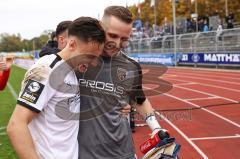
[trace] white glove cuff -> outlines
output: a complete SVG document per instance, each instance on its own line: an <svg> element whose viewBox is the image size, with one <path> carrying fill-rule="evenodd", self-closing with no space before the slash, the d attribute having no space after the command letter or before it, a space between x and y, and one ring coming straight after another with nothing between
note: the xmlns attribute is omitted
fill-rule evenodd
<svg viewBox="0 0 240 159"><path fill-rule="evenodd" d="M161 127L158 122L155 116L154 115L150 115L148 116L147 116L145 120L147 124L153 132L155 130L157 129L161 129Z"/></svg>

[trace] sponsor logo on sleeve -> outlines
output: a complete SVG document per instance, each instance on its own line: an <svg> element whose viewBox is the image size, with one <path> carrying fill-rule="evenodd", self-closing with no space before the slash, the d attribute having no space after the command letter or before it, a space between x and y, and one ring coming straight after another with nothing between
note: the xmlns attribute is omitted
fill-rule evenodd
<svg viewBox="0 0 240 159"><path fill-rule="evenodd" d="M40 83L33 80L29 79L24 89L22 94L21 94L20 98L25 100L31 103L36 104L37 101L43 90L44 86L44 85Z"/></svg>

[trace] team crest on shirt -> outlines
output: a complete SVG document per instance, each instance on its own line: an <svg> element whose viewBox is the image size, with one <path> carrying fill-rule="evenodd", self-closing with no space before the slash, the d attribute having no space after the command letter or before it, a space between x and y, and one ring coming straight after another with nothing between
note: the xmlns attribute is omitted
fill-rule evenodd
<svg viewBox="0 0 240 159"><path fill-rule="evenodd" d="M122 80L126 79L127 74L127 70L122 68L118 68L117 71L117 76L120 81L124 81Z"/></svg>
<svg viewBox="0 0 240 159"><path fill-rule="evenodd" d="M29 79L20 97L21 98L31 103L36 104L37 101L43 90L44 86L44 85L36 81Z"/></svg>

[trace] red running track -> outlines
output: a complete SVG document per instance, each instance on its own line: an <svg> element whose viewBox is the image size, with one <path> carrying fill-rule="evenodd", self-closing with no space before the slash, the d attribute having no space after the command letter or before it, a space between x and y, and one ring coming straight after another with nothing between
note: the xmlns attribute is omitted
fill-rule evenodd
<svg viewBox="0 0 240 159"><path fill-rule="evenodd" d="M240 159L240 93L240 71L234 71L188 68L166 68L154 66L143 66L143 85L150 101L154 108L159 111L162 116L157 118L162 126L170 131L172 136L176 138L177 142L181 144L182 147L179 155L181 159L199 159L203 158L216 159ZM133 134L136 147L137 154L140 158L143 154L139 150L139 145L149 137L150 129L146 126L141 127L137 127L135 133Z"/></svg>

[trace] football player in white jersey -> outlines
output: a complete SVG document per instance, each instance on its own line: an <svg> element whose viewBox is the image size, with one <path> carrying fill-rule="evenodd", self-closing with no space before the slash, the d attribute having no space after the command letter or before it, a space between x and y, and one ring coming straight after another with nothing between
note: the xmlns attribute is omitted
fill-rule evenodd
<svg viewBox="0 0 240 159"><path fill-rule="evenodd" d="M47 55L40 59L28 70L22 83L22 88L18 98L16 107L12 115L7 128L7 132L12 144L18 155L22 159L78 159L78 144L77 137L79 125L79 119L80 103L78 82L73 69L82 64L91 64L99 56L103 49L103 45L105 41L105 34L98 20L88 17L80 17L72 22L68 29L68 39L66 47L57 54Z"/></svg>

